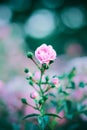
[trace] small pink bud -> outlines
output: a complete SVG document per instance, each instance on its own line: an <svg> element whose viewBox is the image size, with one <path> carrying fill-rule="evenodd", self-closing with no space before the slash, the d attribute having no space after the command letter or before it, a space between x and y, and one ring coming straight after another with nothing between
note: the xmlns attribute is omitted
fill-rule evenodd
<svg viewBox="0 0 87 130"><path fill-rule="evenodd" d="M57 88L59 84L59 79L57 78L53 78L52 82Z"/></svg>
<svg viewBox="0 0 87 130"><path fill-rule="evenodd" d="M30 95L30 96L32 99L36 99L38 97L38 93L36 92L32 92Z"/></svg>

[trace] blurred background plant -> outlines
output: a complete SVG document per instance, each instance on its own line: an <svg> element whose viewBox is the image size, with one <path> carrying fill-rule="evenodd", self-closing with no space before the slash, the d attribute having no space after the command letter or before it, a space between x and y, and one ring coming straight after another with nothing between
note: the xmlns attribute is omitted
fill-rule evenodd
<svg viewBox="0 0 87 130"><path fill-rule="evenodd" d="M23 71L25 67L29 67L31 71L36 73L37 69L31 61L27 61L25 53L30 50L34 52L37 47L43 43L49 44L53 45L53 46L57 53L58 57L54 64L47 72L47 74L52 75L56 74L59 75L64 72L69 72L75 66L77 70L77 75L74 80L78 84L79 81L85 81L86 83L87 77L87 35L86 37L87 31L87 1L83 0L56 0L19 0L0 0L0 96L0 110L2 114L0 116L0 130L9 130L14 128L14 130L19 129L20 125L15 124L19 124L21 116L22 118L22 113L32 113L32 109L26 108L21 104L20 100L23 96L29 99L28 89L30 93L29 85L26 82L24 78L25 76ZM83 90L77 87L77 91L71 95L79 97L82 93L86 93L86 86ZM26 124L26 127L30 127L31 124L31 129L33 129L33 124L32 126L30 121L30 123ZM6 128L3 123L3 120L7 123ZM83 119L87 118L82 114ZM38 128L35 126L36 130ZM71 126L71 124L68 125Z"/></svg>

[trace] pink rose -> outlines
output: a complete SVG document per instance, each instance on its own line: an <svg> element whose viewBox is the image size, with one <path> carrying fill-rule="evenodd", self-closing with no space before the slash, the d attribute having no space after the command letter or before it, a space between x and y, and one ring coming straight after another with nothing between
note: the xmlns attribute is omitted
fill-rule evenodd
<svg viewBox="0 0 87 130"><path fill-rule="evenodd" d="M38 93L36 92L32 92L30 95L30 96L32 99L36 99L38 97Z"/></svg>
<svg viewBox="0 0 87 130"><path fill-rule="evenodd" d="M51 61L55 60L56 58L56 53L52 46L50 45L47 46L46 44L42 44L41 46L36 49L35 54L36 58L38 59L41 64L46 63L47 64Z"/></svg>

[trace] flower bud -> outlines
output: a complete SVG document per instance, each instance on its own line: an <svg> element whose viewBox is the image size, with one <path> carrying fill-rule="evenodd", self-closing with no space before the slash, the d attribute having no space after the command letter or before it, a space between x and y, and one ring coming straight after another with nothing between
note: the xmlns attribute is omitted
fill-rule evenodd
<svg viewBox="0 0 87 130"><path fill-rule="evenodd" d="M25 68L24 72L27 73L29 72L28 68Z"/></svg>
<svg viewBox="0 0 87 130"><path fill-rule="evenodd" d="M53 78L52 83L57 87L58 87L59 81L59 79L57 78Z"/></svg>
<svg viewBox="0 0 87 130"><path fill-rule="evenodd" d="M33 81L31 80L30 79L29 83L32 87L33 85Z"/></svg>
<svg viewBox="0 0 87 130"><path fill-rule="evenodd" d="M42 65L44 69L48 69L49 68L48 64L44 63Z"/></svg>
<svg viewBox="0 0 87 130"><path fill-rule="evenodd" d="M39 99L39 103L41 106L44 102L44 100L42 98L40 101Z"/></svg>
<svg viewBox="0 0 87 130"><path fill-rule="evenodd" d="M31 94L30 92L30 96L32 99L36 99L38 97L38 93L36 92L32 92Z"/></svg>
<svg viewBox="0 0 87 130"><path fill-rule="evenodd" d="M52 82L51 84L51 87L54 88L55 88L55 86Z"/></svg>
<svg viewBox="0 0 87 130"><path fill-rule="evenodd" d="M32 52L28 52L27 55L28 58L32 59L33 57L33 53Z"/></svg>
<svg viewBox="0 0 87 130"><path fill-rule="evenodd" d="M43 97L44 99L45 102L48 98L48 95L46 95Z"/></svg>
<svg viewBox="0 0 87 130"><path fill-rule="evenodd" d="M49 76L46 76L45 79L47 83L49 80Z"/></svg>

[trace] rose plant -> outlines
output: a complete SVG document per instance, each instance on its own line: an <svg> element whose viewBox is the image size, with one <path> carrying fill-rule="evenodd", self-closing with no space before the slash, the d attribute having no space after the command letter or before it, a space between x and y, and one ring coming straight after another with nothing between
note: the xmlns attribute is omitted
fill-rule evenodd
<svg viewBox="0 0 87 130"><path fill-rule="evenodd" d="M61 120L65 119L70 119L74 117L76 115L87 112L86 106L81 106L83 105L78 103L77 106L76 104L75 106L75 102L72 102L72 96L71 98L72 92L73 91L75 91L76 87L74 80L73 80L76 74L76 70L74 67L70 72L66 73L65 73L59 76L55 75L50 78L50 76L46 76L45 73L46 70L49 69L50 65L53 63L57 56L56 52L51 45L42 44L42 45L35 50L35 57L34 54L32 52L28 52L27 55L27 57L33 61L37 67L39 71L39 75L37 72L38 77L27 68L25 68L26 78L29 83L34 90L31 94L30 92L30 98L34 101L34 105L28 103L27 99L23 98L21 99L22 103L31 107L37 111L39 112L35 113L34 113L24 116L24 120L29 118L32 117L37 117L37 119L40 129L44 130L47 127L52 130L54 129L55 125L58 121L56 118L57 118ZM52 108L56 110L55 113L50 112L50 113L46 111L52 106ZM87 84L81 81L78 86L84 88ZM62 118L59 113L62 112L63 114ZM51 92L54 91L55 93ZM79 109L78 106L78 105L79 104ZM49 124L50 122L51 126ZM51 104L53 105L50 105Z"/></svg>

